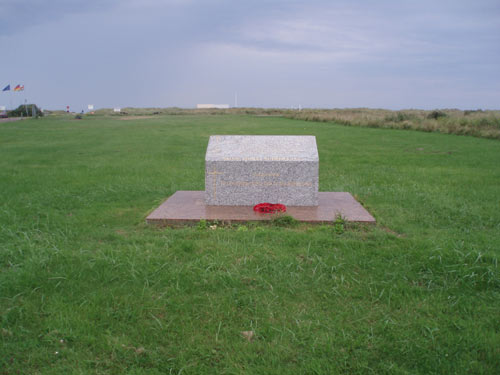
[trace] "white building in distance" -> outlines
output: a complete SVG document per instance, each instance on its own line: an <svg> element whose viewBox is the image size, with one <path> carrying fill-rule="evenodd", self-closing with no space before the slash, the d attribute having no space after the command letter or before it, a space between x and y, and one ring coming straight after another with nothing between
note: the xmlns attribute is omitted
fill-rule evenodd
<svg viewBox="0 0 500 375"><path fill-rule="evenodd" d="M197 109L229 109L229 104L197 104Z"/></svg>

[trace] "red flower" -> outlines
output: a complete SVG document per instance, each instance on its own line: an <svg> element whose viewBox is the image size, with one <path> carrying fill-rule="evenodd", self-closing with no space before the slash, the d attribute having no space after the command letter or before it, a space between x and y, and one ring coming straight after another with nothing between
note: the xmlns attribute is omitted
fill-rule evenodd
<svg viewBox="0 0 500 375"><path fill-rule="evenodd" d="M282 204L262 203L255 205L253 209L255 212L264 213L269 213L286 212L286 206Z"/></svg>

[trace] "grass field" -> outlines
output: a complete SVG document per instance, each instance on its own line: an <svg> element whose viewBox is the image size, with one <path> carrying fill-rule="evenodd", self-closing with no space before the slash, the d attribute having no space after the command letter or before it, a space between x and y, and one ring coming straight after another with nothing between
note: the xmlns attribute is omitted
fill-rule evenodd
<svg viewBox="0 0 500 375"><path fill-rule="evenodd" d="M500 141L443 134L343 126L273 117L235 116L158 116L150 118L88 117L78 121L67 115L0 124L0 374L325 374L340 373L449 374L495 374L500 370ZM176 190L204 190L204 154L210 134L311 134L317 137L320 159L320 191L351 191L377 219L377 225L315 226L253 225L211 228L158 228L145 225L145 216ZM255 332L250 341L241 335L244 331Z"/></svg>
<svg viewBox="0 0 500 375"><path fill-rule="evenodd" d="M155 108L124 108L121 113L114 113L112 109L101 109L96 112L102 116L132 116L187 115L247 115L270 116L282 116L287 118L317 122L329 122L348 126L398 129L461 135L500 140L500 110L462 110L454 109L432 110L419 110L415 109L397 110L362 108L330 109L308 109L298 110L274 108L246 108L212 109Z"/></svg>

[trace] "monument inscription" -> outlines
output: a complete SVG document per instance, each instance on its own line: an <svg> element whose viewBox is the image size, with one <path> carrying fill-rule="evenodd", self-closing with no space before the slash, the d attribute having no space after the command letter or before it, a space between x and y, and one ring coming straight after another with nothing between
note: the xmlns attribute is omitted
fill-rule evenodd
<svg viewBox="0 0 500 375"><path fill-rule="evenodd" d="M249 206L264 202L280 203L291 206L318 206L318 178L319 160L315 136L215 136L210 137L205 160L205 201L207 205L232 206Z"/></svg>

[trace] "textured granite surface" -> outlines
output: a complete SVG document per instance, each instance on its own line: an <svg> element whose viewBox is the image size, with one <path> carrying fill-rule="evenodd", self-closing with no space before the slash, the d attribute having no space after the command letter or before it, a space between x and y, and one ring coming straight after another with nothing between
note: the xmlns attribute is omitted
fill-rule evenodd
<svg viewBox="0 0 500 375"><path fill-rule="evenodd" d="M262 202L279 203L292 206L316 206L318 202L318 178L319 160L315 136L219 136L210 136L205 161L205 201L206 205L229 206L252 206Z"/></svg>
<svg viewBox="0 0 500 375"><path fill-rule="evenodd" d="M202 219L207 220L217 220L222 223L270 220L276 215L256 213L251 206L212 206L206 205L203 191L177 191L148 216L146 220L149 224L174 225L190 223L195 223ZM375 223L375 219L370 214L360 203L356 201L350 193L344 192L319 192L318 197L318 206L287 206L287 214L300 221L312 223L330 223L335 221L338 215L342 216L348 222Z"/></svg>

